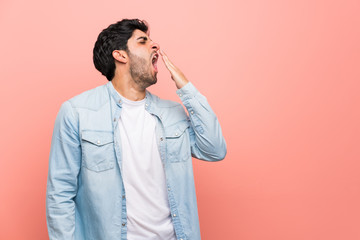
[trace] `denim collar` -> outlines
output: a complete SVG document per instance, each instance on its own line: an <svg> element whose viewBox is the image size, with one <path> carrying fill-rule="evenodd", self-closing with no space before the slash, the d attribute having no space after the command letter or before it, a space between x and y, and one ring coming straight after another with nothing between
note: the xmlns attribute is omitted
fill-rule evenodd
<svg viewBox="0 0 360 240"><path fill-rule="evenodd" d="M154 101L154 97L146 88L145 90L145 94L146 92L145 98L146 98L145 102L145 106L146 110L153 114L158 115L156 105ZM109 81L106 85L110 94L112 98L115 102L118 107L122 108L122 102L121 98L114 87L112 83L112 81Z"/></svg>

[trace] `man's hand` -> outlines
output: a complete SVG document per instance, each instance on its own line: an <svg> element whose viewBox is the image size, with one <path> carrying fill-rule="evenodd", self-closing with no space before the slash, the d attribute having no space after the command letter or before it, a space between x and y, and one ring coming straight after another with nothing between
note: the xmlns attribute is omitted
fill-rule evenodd
<svg viewBox="0 0 360 240"><path fill-rule="evenodd" d="M171 77L174 81L176 85L177 88L179 89L186 85L189 82L182 72L170 61L165 53L161 50L159 50L160 54L165 65L169 71L171 75Z"/></svg>

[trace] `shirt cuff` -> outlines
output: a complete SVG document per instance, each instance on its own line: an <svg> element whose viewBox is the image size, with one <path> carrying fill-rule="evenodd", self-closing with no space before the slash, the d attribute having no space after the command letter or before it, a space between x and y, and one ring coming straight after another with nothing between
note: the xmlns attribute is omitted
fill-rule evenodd
<svg viewBox="0 0 360 240"><path fill-rule="evenodd" d="M198 93L198 91L193 84L190 81L181 88L176 90L176 94L179 96L182 101L193 97L194 96Z"/></svg>

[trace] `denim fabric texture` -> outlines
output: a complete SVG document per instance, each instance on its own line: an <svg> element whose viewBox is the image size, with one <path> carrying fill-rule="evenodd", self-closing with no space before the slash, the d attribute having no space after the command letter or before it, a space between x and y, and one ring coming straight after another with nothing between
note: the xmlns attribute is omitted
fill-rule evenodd
<svg viewBox="0 0 360 240"><path fill-rule="evenodd" d="M118 129L118 122L122 108L122 102L111 81L105 84L84 92L64 102L61 106L56 118L51 143L46 194L46 210L47 226L50 240L127 240L127 219L126 194L122 178L122 152ZM188 114L180 103L174 101L162 99L146 90L146 98L145 107L147 111L156 117L156 134L159 151L165 173L170 211L177 239L182 240L200 240L200 229L192 163L192 157L202 160L214 162L224 159L227 152L226 143L217 117L206 99L195 87L192 83L188 82L185 86L175 91L187 110Z"/></svg>

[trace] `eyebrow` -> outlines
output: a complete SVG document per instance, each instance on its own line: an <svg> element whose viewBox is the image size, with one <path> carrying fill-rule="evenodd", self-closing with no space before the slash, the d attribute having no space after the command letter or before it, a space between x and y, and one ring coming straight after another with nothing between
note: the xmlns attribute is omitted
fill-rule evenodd
<svg viewBox="0 0 360 240"><path fill-rule="evenodd" d="M144 39L145 41L149 39L145 36L140 36L142 37L139 37L135 40Z"/></svg>

